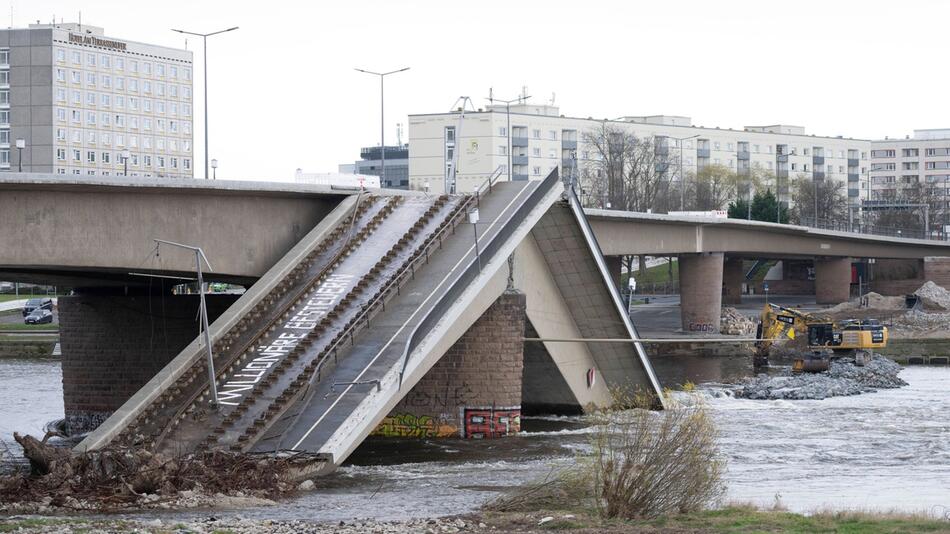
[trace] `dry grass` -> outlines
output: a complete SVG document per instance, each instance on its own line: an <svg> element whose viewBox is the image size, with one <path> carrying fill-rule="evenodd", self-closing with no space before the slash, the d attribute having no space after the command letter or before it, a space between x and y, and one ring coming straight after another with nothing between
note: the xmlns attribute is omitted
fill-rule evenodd
<svg viewBox="0 0 950 534"><path fill-rule="evenodd" d="M718 450L718 431L701 402L688 405L676 404L663 411L635 408L627 410L607 410L598 415L598 426L593 438L593 452L589 463L598 507L603 517L628 519L657 517L662 515L700 511L714 503L724 492L722 480L724 465ZM629 404L646 407L649 399L634 397Z"/></svg>
<svg viewBox="0 0 950 534"><path fill-rule="evenodd" d="M720 459L717 445L718 433L700 401L690 406L676 405L662 412L628 406L652 406L653 398L618 395L620 408L602 411L594 416L596 428L592 438L592 453L579 458L573 467L548 474L543 480L524 486L489 503L484 509L499 512L545 510L591 510L604 519L652 518L670 514L696 512L713 504L722 495L724 462Z"/></svg>

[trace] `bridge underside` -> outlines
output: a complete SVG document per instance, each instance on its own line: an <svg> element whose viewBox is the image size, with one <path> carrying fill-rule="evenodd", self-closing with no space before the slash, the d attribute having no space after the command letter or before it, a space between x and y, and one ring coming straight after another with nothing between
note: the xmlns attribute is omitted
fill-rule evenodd
<svg viewBox="0 0 950 534"><path fill-rule="evenodd" d="M662 403L660 387L626 314L578 203L565 195L556 173L541 182L502 182L478 197L349 197L341 202L211 325L219 405L212 406L200 340L195 339L77 447L82 451L119 443L178 453L216 446L245 451L303 450L321 454L328 469L340 464L370 433L407 421L407 406L419 405L418 398L437 399L447 428L452 416L461 436L472 437L503 434L515 429L522 404L537 410L579 410L611 403L609 387L646 391ZM543 343L523 341L523 337L627 338L630 344ZM475 230L465 217L477 205L480 215L476 256ZM431 415L418 410L408 414L414 424ZM548 388L541 387L535 373L544 374Z"/></svg>

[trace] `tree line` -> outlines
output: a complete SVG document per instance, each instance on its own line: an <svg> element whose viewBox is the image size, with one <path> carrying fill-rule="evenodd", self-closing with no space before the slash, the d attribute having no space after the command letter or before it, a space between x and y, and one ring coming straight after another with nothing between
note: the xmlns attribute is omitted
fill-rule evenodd
<svg viewBox="0 0 950 534"><path fill-rule="evenodd" d="M728 210L728 217L835 228L904 230L910 234L921 233L925 225L925 212L931 229L941 229L947 214L945 193L931 184L904 184L886 198L877 198L895 206L863 212L849 202L846 180L833 178L815 179L803 174L779 180L774 172L754 166L744 172L719 164L708 164L696 171L694 165L681 165L680 148L667 145L665 138L640 137L620 126L604 122L597 127L582 133L584 157L577 160L575 173L577 191L585 206L628 211L652 212ZM928 205L928 211L907 205Z"/></svg>

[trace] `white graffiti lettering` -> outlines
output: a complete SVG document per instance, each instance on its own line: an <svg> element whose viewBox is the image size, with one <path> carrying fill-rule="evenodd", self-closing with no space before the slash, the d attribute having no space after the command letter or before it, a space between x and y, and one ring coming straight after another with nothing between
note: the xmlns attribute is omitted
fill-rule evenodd
<svg viewBox="0 0 950 534"><path fill-rule="evenodd" d="M280 329L293 331L282 332L267 345L258 346L256 351L262 355L250 360L225 383L221 386L218 392L220 404L236 406L247 391L251 390L256 383L260 382L271 368L294 349L300 341L306 337L308 332L316 327L321 319L333 309L348 288L353 275L335 274L329 276L314 292L314 296L306 301Z"/></svg>

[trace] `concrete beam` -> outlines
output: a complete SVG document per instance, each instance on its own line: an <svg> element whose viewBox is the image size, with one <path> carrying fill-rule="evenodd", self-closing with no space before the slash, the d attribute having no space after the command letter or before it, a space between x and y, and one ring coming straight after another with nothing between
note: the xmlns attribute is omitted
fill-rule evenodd
<svg viewBox="0 0 950 534"><path fill-rule="evenodd" d="M679 271L681 302L681 318L683 331L712 334L719 334L722 299L723 265L724 260L722 252L706 254L684 255L679 256Z"/></svg>
<svg viewBox="0 0 950 534"><path fill-rule="evenodd" d="M628 255L673 256L686 253L728 252L735 256L777 258L848 257L899 258L921 258L929 256L950 256L950 244L942 241L900 238L822 230L799 226L733 219L715 219L680 217L656 214L599 210L587 210L591 226L605 255Z"/></svg>

